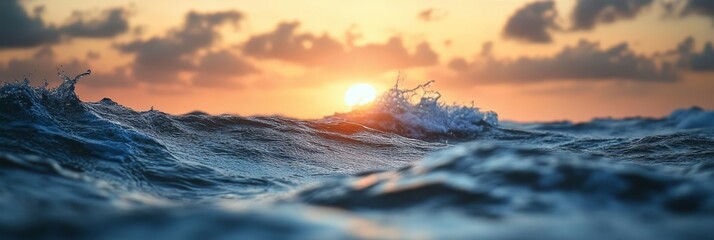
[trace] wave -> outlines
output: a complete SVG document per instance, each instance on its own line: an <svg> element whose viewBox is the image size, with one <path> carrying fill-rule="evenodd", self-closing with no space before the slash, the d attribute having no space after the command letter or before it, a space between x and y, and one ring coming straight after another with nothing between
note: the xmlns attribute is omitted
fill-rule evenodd
<svg viewBox="0 0 714 240"><path fill-rule="evenodd" d="M498 116L495 112L489 111L483 112L475 106L447 105L440 101L441 96L439 92L428 89L433 80L411 89L401 89L400 85L403 80L399 77L396 84L381 96L372 104L360 107L349 112L336 114L325 120L330 121L340 120L356 123L383 131L393 132L407 137L425 140L468 140L476 136L487 128L498 126Z"/></svg>
<svg viewBox="0 0 714 240"><path fill-rule="evenodd" d="M607 160L590 155L531 147L494 145L473 143L448 149L407 168L396 171L380 172L329 183L301 192L299 198L308 203L351 209L367 209L396 210L413 209L438 210L447 209L485 217L505 217L520 213L536 214L560 214L573 211L620 211L627 208L629 214L673 213L678 214L714 214L714 189L707 179L701 179L684 175L674 175L659 171L655 168Z"/></svg>
<svg viewBox="0 0 714 240"><path fill-rule="evenodd" d="M714 112L710 111L706 111L701 108L697 107L692 107L688 109L680 109L675 111L668 116L665 120L675 123L677 128L682 129L686 129L709 128L714 127Z"/></svg>
<svg viewBox="0 0 714 240"><path fill-rule="evenodd" d="M631 117L619 119L613 118L597 118L587 122L575 123L568 121L536 123L503 123L508 127L531 130L559 132L580 135L601 136L605 137L612 136L618 136L627 137L653 135L653 133L660 134L672 133L684 130L705 130L714 127L714 111L708 111L696 106L685 109L678 109L666 116L661 118L643 117Z"/></svg>
<svg viewBox="0 0 714 240"><path fill-rule="evenodd" d="M696 108L678 110L664 118L596 119L590 122L514 123L499 121L497 115L471 106L446 105L440 102L440 93L428 89L432 81L412 89L399 89L399 82L372 105L317 120L301 120L271 116L209 115L198 111L182 115L172 115L155 110L139 112L106 98L96 102L82 102L73 90L80 79L92 73L88 71L73 78L62 76L63 82L56 88L30 86L28 82L6 83L0 87L0 213L0 234L10 239L107 239L223 237L227 238L461 238L520 239L542 236L549 239L600 238L641 239L712 239L709 229L714 220L714 190L710 183L714 177L714 112Z"/></svg>
<svg viewBox="0 0 714 240"><path fill-rule="evenodd" d="M287 187L315 180L317 176L354 173L371 168L390 168L404 166L427 152L446 147L442 144L423 142L349 123L332 123L305 121L279 117L243 117L231 115L214 116L202 114L171 115L158 111L137 112L106 98L94 103L81 102L73 90L79 79L92 73L88 71L73 78L61 76L64 80L58 88L34 87L26 83L7 83L0 88L0 131L0 151L48 158L70 168L82 170L84 175L111 181L139 191L145 191L160 197L175 199L189 197L199 199L231 193L246 197L283 191ZM387 153L400 153L390 161L383 161Z"/></svg>

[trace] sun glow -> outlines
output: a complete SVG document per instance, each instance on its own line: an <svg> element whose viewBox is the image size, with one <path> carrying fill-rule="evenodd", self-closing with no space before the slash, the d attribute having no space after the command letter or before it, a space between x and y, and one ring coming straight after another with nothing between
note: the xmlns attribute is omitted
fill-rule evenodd
<svg viewBox="0 0 714 240"><path fill-rule="evenodd" d="M359 84L355 84L349 87L345 93L344 100L347 106L352 107L366 104L372 102L377 97L377 93L374 87L368 84L361 83Z"/></svg>

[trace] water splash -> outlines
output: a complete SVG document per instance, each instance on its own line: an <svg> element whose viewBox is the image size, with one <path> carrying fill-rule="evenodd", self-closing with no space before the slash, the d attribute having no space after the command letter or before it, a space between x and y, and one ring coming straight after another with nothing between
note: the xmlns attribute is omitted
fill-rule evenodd
<svg viewBox="0 0 714 240"><path fill-rule="evenodd" d="M77 84L78 80L82 78L91 74L91 69L88 70L78 75L73 78L68 77L58 70L58 76L64 81L60 85L51 92L56 98L61 99L78 99L75 92L75 85Z"/></svg>
<svg viewBox="0 0 714 240"><path fill-rule="evenodd" d="M333 120L344 120L361 124L366 126L384 131L394 132L409 137L427 140L468 139L477 135L486 128L498 125L498 115L491 111L482 112L479 108L472 105L468 106L452 104L446 104L441 101L441 94L437 91L429 89L435 79L410 89L401 88L404 78L399 76L394 86L382 95L372 104L359 107L348 113L338 113L326 119Z"/></svg>
<svg viewBox="0 0 714 240"><path fill-rule="evenodd" d="M46 79L42 86L35 87L30 84L30 80L26 78L21 82L16 81L14 82L6 82L1 86L0 97L5 97L22 92L28 95L36 97L42 100L49 100L49 98L62 101L73 101L71 100L80 101L75 92L75 86L80 79L91 74L91 68L84 72L73 77L67 77L62 70L58 69L58 77L64 81L60 85L55 88L48 88L49 84Z"/></svg>

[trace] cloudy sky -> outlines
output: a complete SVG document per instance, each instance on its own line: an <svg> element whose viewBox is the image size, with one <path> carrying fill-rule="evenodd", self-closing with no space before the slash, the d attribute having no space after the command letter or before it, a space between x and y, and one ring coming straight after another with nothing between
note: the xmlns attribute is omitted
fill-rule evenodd
<svg viewBox="0 0 714 240"><path fill-rule="evenodd" d="M399 71L406 75L408 86L434 79L436 87L448 102L471 104L498 112L501 118L521 121L568 120L583 121L593 117L662 116L674 109L696 105L714 109L714 0L565 0L543 1L518 0L410 1L253 1L161 0L151 1L121 0L63 1L41 0L2 0L0 5L0 81L13 81L28 78L37 84L47 81L57 85L57 68L73 75L92 68L93 76L81 80L77 92L84 101L97 101L105 96L140 111L152 107L169 113L184 113L197 110L215 114L268 115L277 114L302 118L315 118L348 110L342 100L345 90L354 83L370 83L382 92L391 86Z"/></svg>

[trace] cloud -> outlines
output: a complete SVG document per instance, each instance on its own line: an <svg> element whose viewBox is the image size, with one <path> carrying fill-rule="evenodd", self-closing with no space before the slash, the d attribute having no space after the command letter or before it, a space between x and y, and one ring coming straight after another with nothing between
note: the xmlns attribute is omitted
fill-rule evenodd
<svg viewBox="0 0 714 240"><path fill-rule="evenodd" d="M5 48L24 48L37 46L48 43L58 42L60 38L58 30L52 26L46 25L39 15L43 9L42 7L36 9L34 17L28 15L20 4L18 0L2 0L0 3L0 49Z"/></svg>
<svg viewBox="0 0 714 240"><path fill-rule="evenodd" d="M410 53L400 37L392 37L385 44L373 43L360 46L345 46L337 40L324 33L319 36L309 33L297 33L296 29L300 26L298 22L285 22L279 24L273 32L252 36L244 45L242 54L259 59L275 59L310 67L320 67L328 70L354 73L372 73L395 69L434 65L438 62L438 56L426 42L418 43L414 53Z"/></svg>
<svg viewBox="0 0 714 240"><path fill-rule="evenodd" d="M356 73L374 73L397 69L404 69L413 67L428 66L434 65L438 63L438 57L437 53L433 51L429 44L425 42L418 44L413 54L410 54L404 45L402 39L398 37L393 37L383 44L368 44L363 46L355 47L346 52L342 58L336 59L332 62L327 64L328 68L341 69L347 72Z"/></svg>
<svg viewBox="0 0 714 240"><path fill-rule="evenodd" d="M552 32L564 32L566 28L558 22L558 12L553 0L532 2L517 10L508 20L502 34L506 39L514 39L532 43L552 43ZM622 20L633 19L646 9L654 4L656 0L577 0L572 10L570 27L567 27L570 31L587 31L595 29L598 25L609 24ZM714 18L714 1L708 0L673 0L660 3L660 5L669 16L677 14L681 17L695 15L708 16Z"/></svg>
<svg viewBox="0 0 714 240"><path fill-rule="evenodd" d="M503 36L506 38L521 40L526 42L539 43L548 43L553 42L549 30L557 30L560 28L556 22L558 14L554 1L541 1L531 3L518 10L509 18L503 31Z"/></svg>
<svg viewBox="0 0 714 240"><path fill-rule="evenodd" d="M234 11L222 11L224 12L204 13L190 12L186 15L183 26L178 29L170 30L164 37L155 37L145 40L137 40L127 43L120 44L116 46L121 52L136 55L130 66L133 71L133 76L142 81L153 83L177 83L181 81L179 76L182 71L194 71L196 67L192 60L197 57L200 50L209 48L221 37L216 28L222 24L229 23L237 25L243 16L240 12Z"/></svg>
<svg viewBox="0 0 714 240"><path fill-rule="evenodd" d="M670 52L677 54L679 58L679 65L684 68L697 72L710 71L714 71L714 47L712 42L707 42L701 52L696 52L695 47L695 40L691 37L687 37L683 42L679 44L676 50Z"/></svg>
<svg viewBox="0 0 714 240"><path fill-rule="evenodd" d="M553 56L547 57L521 57L515 60L506 60L496 59L492 56L478 57L470 63L464 59L458 58L451 61L448 66L457 73L459 77L475 81L495 83L520 82L531 82L561 80L627 80L647 82L662 82L678 80L678 72L674 64L665 62L658 66L657 62L652 58L634 53L626 42L603 49L598 42L590 42L582 39L576 46L567 46ZM484 45L484 52L490 51L490 45Z"/></svg>
<svg viewBox="0 0 714 240"><path fill-rule="evenodd" d="M561 32L565 29L558 23L558 12L553 0L532 2L517 10L509 19L503 31L503 36L508 39L514 39L532 43L552 43L552 32ZM571 14L571 31L585 31L594 29L597 25L604 24L610 24L621 20L634 18L645 8L653 4L654 0L577 0Z"/></svg>
<svg viewBox="0 0 714 240"><path fill-rule="evenodd" d="M684 8L681 12L682 16L693 15L698 15L712 17L710 18L714 19L714 1L710 0L688 0Z"/></svg>
<svg viewBox="0 0 714 240"><path fill-rule="evenodd" d="M573 26L573 30L590 30L595 28L599 24L609 24L620 20L631 19L638 15L643 9L651 5L655 1L651 0L577 0L576 4L573 10L572 16Z"/></svg>
<svg viewBox="0 0 714 240"><path fill-rule="evenodd" d="M421 11L417 14L417 19L418 19L425 22L437 21L443 19L449 14L445 11L433 8L429 8Z"/></svg>
<svg viewBox="0 0 714 240"><path fill-rule="evenodd" d="M191 53L195 50L187 50L181 42L171 41L159 38L156 38L144 41L137 41L117 46L119 50L126 53L135 53L136 55L130 66L133 71L133 76L145 82L160 83L173 83L179 80L179 71L191 70L193 65L189 57L184 55Z"/></svg>
<svg viewBox="0 0 714 240"><path fill-rule="evenodd" d="M700 53L694 53L691 55L689 60L692 71L714 71L714 48L711 42L707 42L702 52Z"/></svg>
<svg viewBox="0 0 714 240"><path fill-rule="evenodd" d="M309 33L299 34L294 31L299 27L299 22L283 22L278 25L273 32L253 36L244 44L243 51L245 55L261 59L278 59L307 66L314 66L321 65L334 60L344 53L344 48L341 43L326 34L318 36Z"/></svg>
<svg viewBox="0 0 714 240"><path fill-rule="evenodd" d="M136 55L131 64L106 72L95 71L91 78L83 81L83 85L94 87L120 87L135 86L140 81L152 83L180 83L180 74L186 72L193 75L191 82L199 86L221 86L234 84L234 78L258 72L252 65L232 53L222 50L200 54L208 49L221 37L215 28L226 23L237 24L244 16L235 10L211 13L189 12L185 18L184 24L181 28L172 30L162 37L156 37L145 40L138 40L116 45L117 49L124 53ZM23 9L17 1L2 1L0 7L0 27L11 30L0 39L0 47L32 47L59 41L61 36L74 37L107 38L116 36L129 31L128 11L121 8L104 9L100 17L94 17L84 12L77 12L61 27L46 26L39 17L30 17ZM43 79L54 80L57 74L55 70L59 67L68 73L81 72L90 68L90 60L98 59L99 53L89 52L86 60L74 59L67 61L58 61L50 47L43 47L34 56L24 59L11 59L0 70L1 81L15 81L28 77L36 84L42 84ZM36 15L43 9L38 8Z"/></svg>
<svg viewBox="0 0 714 240"><path fill-rule="evenodd" d="M20 81L26 78L34 85L38 86L44 83L45 79L49 82L55 82L59 81L57 74L58 69L70 75L80 73L92 68L88 61L75 58L65 61L57 61L55 52L49 47L43 47L36 51L34 55L26 59L12 59L0 67L0 82L5 82ZM82 85L93 87L125 87L134 86L136 83L124 73L123 69L116 69L112 72L108 73L97 72L94 68L95 72L88 78L82 79Z"/></svg>
<svg viewBox="0 0 714 240"><path fill-rule="evenodd" d="M56 27L45 23L40 16L44 10L44 6L36 7L33 12L34 16L30 16L21 5L19 0L5 0L0 2L0 37L0 49L7 48L27 48L40 46L46 44L58 43L63 37L67 38L72 37L105 38L113 37L123 33L129 29L128 19L128 11L121 8L113 8L102 11L102 17L89 19L83 12L74 12L73 16L66 21L66 25Z"/></svg>
<svg viewBox="0 0 714 240"><path fill-rule="evenodd" d="M129 30L128 16L129 15L127 10L122 8L111 8L101 12L102 17L94 18L89 18L86 12L75 11L72 16L65 25L60 28L61 32L67 35L76 37L99 38L108 38L116 36L126 32Z"/></svg>
<svg viewBox="0 0 714 240"><path fill-rule="evenodd" d="M196 73L192 78L192 84L199 86L217 87L226 86L235 86L237 82L235 80L236 77L240 77L259 72L258 69L251 64L230 52L226 50L221 50L223 51L211 52L203 56L198 65L195 69Z"/></svg>

